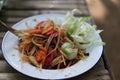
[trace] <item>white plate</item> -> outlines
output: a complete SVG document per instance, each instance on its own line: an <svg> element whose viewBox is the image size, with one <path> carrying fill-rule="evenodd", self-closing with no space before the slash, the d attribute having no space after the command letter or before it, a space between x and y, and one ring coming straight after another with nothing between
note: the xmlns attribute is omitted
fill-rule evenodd
<svg viewBox="0 0 120 80"><path fill-rule="evenodd" d="M8 31L5 35L2 42L2 52L5 59L8 63L8 64L21 73L22 73L29 76L40 79L62 79L74 77L79 75L87 71L93 67L98 61L101 56L103 48L103 46L93 46L86 50L90 53L90 54L88 58L85 60L81 60L74 65L68 68L63 69L59 70L50 70L44 69L40 70L36 69L37 68L27 63L21 64L19 53L20 54L17 50L14 49L18 46L18 43L19 39L14 35L10 32ZM32 20L37 19L35 20L40 21L47 20L47 18L53 19L58 18L63 19L64 17L64 15L58 14L42 14L44 15L39 15L30 17L23 20L19 22L14 25L13 24L13 28L18 29L26 29L26 27L25 22L26 22L31 26L35 26L37 23L34 21ZM99 35L98 34L98 38L101 42L101 39Z"/></svg>

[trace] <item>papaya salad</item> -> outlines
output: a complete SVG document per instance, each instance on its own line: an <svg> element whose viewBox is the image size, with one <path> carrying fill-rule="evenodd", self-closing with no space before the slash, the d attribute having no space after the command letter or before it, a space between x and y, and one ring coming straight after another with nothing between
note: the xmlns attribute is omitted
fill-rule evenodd
<svg viewBox="0 0 120 80"><path fill-rule="evenodd" d="M103 30L96 30L96 28L94 25L90 25L90 24L86 22L90 20L90 18L88 17L74 17L74 12L79 10L76 10L78 9L72 11L67 13L67 14L63 20L59 21L59 19L54 19L56 20L49 19L49 18L43 21L38 22L37 25L36 24L34 28L29 28L25 30L22 30L22 34L19 34L20 40L19 39L18 49L21 54L21 58L22 60L31 64L35 66L35 67L47 69L59 69L68 67L74 64L79 61L87 58L90 54L86 52L86 49L91 46L94 45L104 45L104 42L100 41L97 40L97 35Z"/></svg>

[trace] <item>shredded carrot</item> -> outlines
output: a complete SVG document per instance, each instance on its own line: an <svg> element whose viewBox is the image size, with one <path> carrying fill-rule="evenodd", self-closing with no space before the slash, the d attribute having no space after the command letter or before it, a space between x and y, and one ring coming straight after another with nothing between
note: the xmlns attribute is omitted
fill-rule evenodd
<svg viewBox="0 0 120 80"><path fill-rule="evenodd" d="M45 34L48 35L49 35L53 33L53 30L49 31Z"/></svg>
<svg viewBox="0 0 120 80"><path fill-rule="evenodd" d="M36 59L37 61L42 63L43 64L44 64L46 56L45 52L41 51L40 51L36 53Z"/></svg>
<svg viewBox="0 0 120 80"><path fill-rule="evenodd" d="M34 29L30 31L30 34L40 34L42 31L39 29Z"/></svg>
<svg viewBox="0 0 120 80"><path fill-rule="evenodd" d="M47 52L46 48L45 48L42 46L38 47L46 54Z"/></svg>
<svg viewBox="0 0 120 80"><path fill-rule="evenodd" d="M38 53L37 51L36 55L36 59L39 63L41 61L41 57L42 57L39 51Z"/></svg>
<svg viewBox="0 0 120 80"><path fill-rule="evenodd" d="M53 28L53 26L49 26L45 28L46 29L42 31L42 34L44 34L52 30Z"/></svg>

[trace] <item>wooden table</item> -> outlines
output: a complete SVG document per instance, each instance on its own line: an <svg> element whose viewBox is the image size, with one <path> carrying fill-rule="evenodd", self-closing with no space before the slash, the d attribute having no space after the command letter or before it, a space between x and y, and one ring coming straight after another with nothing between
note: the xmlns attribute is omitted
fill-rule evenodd
<svg viewBox="0 0 120 80"><path fill-rule="evenodd" d="M90 14L87 7L85 0L71 0L67 1L63 0L6 0L3 8L1 12L0 13L0 19L4 21L6 23L11 26L17 22L27 17L40 14L47 13L55 13L64 14L68 11L73 10L71 9L77 8L81 10L81 16L90 16ZM102 56L96 65L91 69L85 73L79 76L73 78L70 80L112 80L111 73L110 75L109 65L108 67L104 54L104 52ZM30 77L23 75L19 73L8 65L5 61L2 55L1 50L0 52L0 80L37 80ZM2 38L4 34L7 30L1 26L0 27L0 44L2 39Z"/></svg>

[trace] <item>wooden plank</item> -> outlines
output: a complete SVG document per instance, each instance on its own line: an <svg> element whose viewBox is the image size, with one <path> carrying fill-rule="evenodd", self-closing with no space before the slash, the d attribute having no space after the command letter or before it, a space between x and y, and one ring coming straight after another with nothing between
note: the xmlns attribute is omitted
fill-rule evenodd
<svg viewBox="0 0 120 80"><path fill-rule="evenodd" d="M4 60L0 60L0 73L4 73L5 72L9 73L12 72L17 72L7 64ZM0 78L0 80L1 80L1 79Z"/></svg>
<svg viewBox="0 0 120 80"><path fill-rule="evenodd" d="M0 38L2 38L4 36L5 32L0 32ZM0 39L0 41L1 41L1 40Z"/></svg>
<svg viewBox="0 0 120 80"><path fill-rule="evenodd" d="M2 44L2 39L5 33L6 32L0 32L0 45ZM1 47L1 45L0 48L0 61L2 58Z"/></svg>
<svg viewBox="0 0 120 80"><path fill-rule="evenodd" d="M36 9L43 8L58 8L62 9L65 8L63 9L67 8L68 8L68 9L77 7L76 2L79 2L75 0L76 1L60 1L62 0L56 1L39 1L41 0L33 1L35 0L31 1L29 1L23 0L25 1L15 0L8 0L7 3L6 7L8 8L17 9L15 8L20 9L31 9L29 8L33 9L38 8ZM72 6L67 6L70 5Z"/></svg>
<svg viewBox="0 0 120 80"><path fill-rule="evenodd" d="M11 1L7 0L7 2L24 2L22 3L27 2L31 2L29 3L36 2L34 3L39 2L41 2L41 4L47 3L48 4L52 3L59 4L76 4L78 2L82 4L85 3L85 0L9 0Z"/></svg>
<svg viewBox="0 0 120 80"><path fill-rule="evenodd" d="M104 75L102 76L95 77L93 78L88 79L90 80L111 80L110 76L108 75Z"/></svg>
<svg viewBox="0 0 120 80"><path fill-rule="evenodd" d="M56 9L54 8L64 9L62 8L66 9L75 8L77 7L77 5L75 5L79 3L83 8L82 4L83 6L85 2L84 0L68 0L70 1L62 0L53 0L55 1L51 0L22 0L24 1L18 0L7 0L6 4L6 8L19 9L34 9L38 8L36 9L41 8L46 8L44 9L49 8L51 8Z"/></svg>
<svg viewBox="0 0 120 80"><path fill-rule="evenodd" d="M3 56L1 51L0 49L0 60L4 59L3 58ZM1 46L0 48L1 49Z"/></svg>
<svg viewBox="0 0 120 80"><path fill-rule="evenodd" d="M95 72L92 70L92 71L90 71L88 73L85 73L77 77L74 78L72 78L72 80L111 80L111 77L109 76L109 72L106 69L103 69L103 70L99 70ZM96 74L93 74L93 73L96 73ZM96 73L97 72L97 73Z"/></svg>
<svg viewBox="0 0 120 80"><path fill-rule="evenodd" d="M8 10L4 12L4 11L2 12L5 14L0 14L0 16L5 17L3 16L8 17L26 17L36 15L47 13L53 13L66 14L67 11L70 11L68 10L27 10L29 11L23 10L18 10L20 11L12 10ZM25 15L25 13L26 13L26 14Z"/></svg>
<svg viewBox="0 0 120 80"><path fill-rule="evenodd" d="M19 11L13 10L8 10L6 11L1 12L4 14L0 14L0 16L5 17L26 17L36 15L47 13L61 14L65 14L69 11L71 10L26 10L28 11L24 10L17 10ZM81 16L88 16L89 15L87 11L86 10L82 10L84 11L80 11L82 12ZM26 13L26 14L25 15L25 13Z"/></svg>
<svg viewBox="0 0 120 80"><path fill-rule="evenodd" d="M37 80L35 79L34 79L30 77L25 76L19 73L0 73L0 80Z"/></svg>

